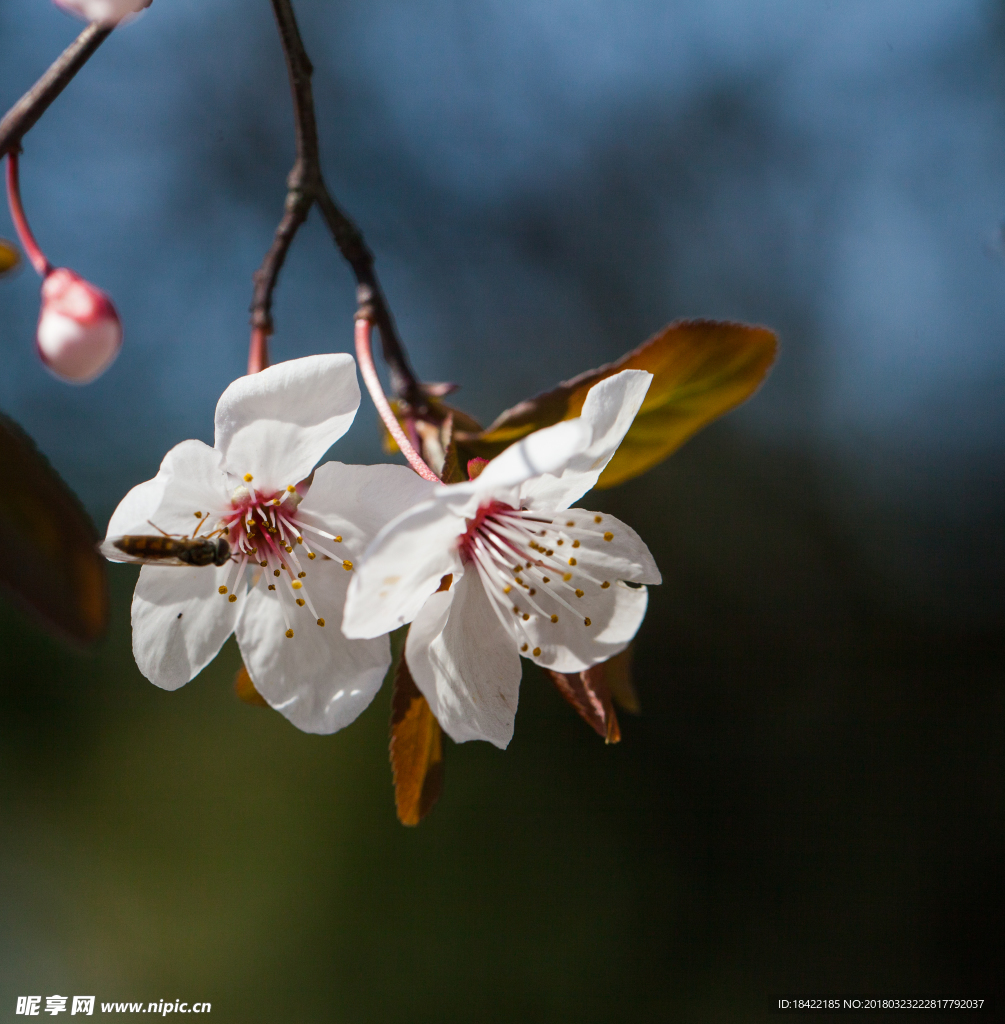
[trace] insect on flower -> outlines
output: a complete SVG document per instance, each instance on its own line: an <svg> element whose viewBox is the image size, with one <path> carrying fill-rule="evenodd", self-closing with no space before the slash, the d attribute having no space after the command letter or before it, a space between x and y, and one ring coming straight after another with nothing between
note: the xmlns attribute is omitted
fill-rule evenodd
<svg viewBox="0 0 1005 1024"><path fill-rule="evenodd" d="M222 536L175 536L159 530L159 535L125 535L106 539L98 548L103 554L118 561L163 566L184 566L197 567L214 566L221 567L233 559L228 540Z"/></svg>

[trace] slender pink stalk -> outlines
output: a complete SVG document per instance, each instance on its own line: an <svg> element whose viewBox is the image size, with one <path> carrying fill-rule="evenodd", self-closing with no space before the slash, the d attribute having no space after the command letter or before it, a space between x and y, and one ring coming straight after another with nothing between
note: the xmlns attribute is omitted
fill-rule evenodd
<svg viewBox="0 0 1005 1024"><path fill-rule="evenodd" d="M18 167L18 153L12 149L7 155L7 173L6 177L8 201L12 218L22 245L37 273L44 278L53 270L52 266L40 249L29 227L23 208L20 195Z"/></svg>
<svg viewBox="0 0 1005 1024"><path fill-rule="evenodd" d="M264 328L256 327L252 329L249 351L248 374L257 373L269 366L268 336Z"/></svg>
<svg viewBox="0 0 1005 1024"><path fill-rule="evenodd" d="M413 469L425 479L438 483L442 482L420 456L402 429L385 396L377 374L372 354L371 343L372 326L369 320L362 318L355 321L355 343L357 358L360 370L371 397L385 425Z"/></svg>

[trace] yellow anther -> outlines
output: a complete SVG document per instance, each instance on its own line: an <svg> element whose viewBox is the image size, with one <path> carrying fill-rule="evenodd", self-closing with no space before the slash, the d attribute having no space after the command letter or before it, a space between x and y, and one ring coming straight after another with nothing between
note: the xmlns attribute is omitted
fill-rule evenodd
<svg viewBox="0 0 1005 1024"><path fill-rule="evenodd" d="M572 574L570 573L566 573L564 574L563 575L563 579L566 583L567 582L572 579Z"/></svg>
<svg viewBox="0 0 1005 1024"><path fill-rule="evenodd" d="M292 589L296 590L297 589L301 589L303 585L299 580L294 580L291 584Z"/></svg>
<svg viewBox="0 0 1005 1024"><path fill-rule="evenodd" d="M604 581L601 585L601 589L605 589L609 588L610 584L609 581Z"/></svg>
<svg viewBox="0 0 1005 1024"><path fill-rule="evenodd" d="M284 571L288 571L288 568L286 564L282 563L281 564L281 570Z"/></svg>
<svg viewBox="0 0 1005 1024"><path fill-rule="evenodd" d="M293 638L294 636L294 632L292 629L288 629L284 635L288 638Z"/></svg>
<svg viewBox="0 0 1005 1024"><path fill-rule="evenodd" d="M582 598L584 595L584 591L580 589L576 589L575 592L577 598Z"/></svg>
<svg viewBox="0 0 1005 1024"><path fill-rule="evenodd" d="M296 489L294 485L288 485L286 489L288 493L295 493Z"/></svg>
<svg viewBox="0 0 1005 1024"><path fill-rule="evenodd" d="M341 535L337 535L336 537L335 535L334 541L338 543L342 542L342 537Z"/></svg>
<svg viewBox="0 0 1005 1024"><path fill-rule="evenodd" d="M587 617L587 618L584 619L584 625L588 627L591 626L591 619Z"/></svg>
<svg viewBox="0 0 1005 1024"><path fill-rule="evenodd" d="M570 520L566 522L567 527L571 527L575 526L575 522L571 520Z"/></svg>
<svg viewBox="0 0 1005 1024"><path fill-rule="evenodd" d="M552 557L554 553L553 549L549 549L546 551L546 555L550 557L551 555Z"/></svg>
<svg viewBox="0 0 1005 1024"><path fill-rule="evenodd" d="M552 623L557 623L558 621L558 615L556 614L552 614L550 618Z"/></svg>
<svg viewBox="0 0 1005 1024"><path fill-rule="evenodd" d="M308 557L310 560L314 560L316 557L316 553L312 552L309 552Z"/></svg>
<svg viewBox="0 0 1005 1024"><path fill-rule="evenodd" d="M202 518L202 513L198 511L194 513L195 518L200 519Z"/></svg>
<svg viewBox="0 0 1005 1024"><path fill-rule="evenodd" d="M564 541L563 539L559 539L557 542L557 545L560 546L564 545Z"/></svg>
<svg viewBox="0 0 1005 1024"><path fill-rule="evenodd" d="M516 606L514 606L512 610L513 610L514 613L519 614L520 609Z"/></svg>
<svg viewBox="0 0 1005 1024"><path fill-rule="evenodd" d="M570 557L568 561L569 566L574 566L577 564L577 560L573 557Z"/></svg>
<svg viewBox="0 0 1005 1024"><path fill-rule="evenodd" d="M285 549L288 553L292 553L293 548L289 545L285 545Z"/></svg>
<svg viewBox="0 0 1005 1024"><path fill-rule="evenodd" d="M281 571L279 569L275 569L277 570L274 570L274 575L275 577L279 577L281 575Z"/></svg>
<svg viewBox="0 0 1005 1024"><path fill-rule="evenodd" d="M602 516L598 515L595 515L594 520L594 522L598 524L602 522Z"/></svg>
<svg viewBox="0 0 1005 1024"><path fill-rule="evenodd" d="M245 482L250 482L254 479L253 478L252 474L248 473L246 475L245 473L244 478L243 478Z"/></svg>
<svg viewBox="0 0 1005 1024"><path fill-rule="evenodd" d="M612 532L609 531L604 534L604 540L609 542L609 541L613 540L613 536L614 536Z"/></svg>
<svg viewBox="0 0 1005 1024"><path fill-rule="evenodd" d="M297 536L296 540L297 544L302 544L303 542L303 537L301 536Z"/></svg>
<svg viewBox="0 0 1005 1024"><path fill-rule="evenodd" d="M539 647L535 647L532 652L533 656L540 656L541 652L541 650Z"/></svg>
<svg viewBox="0 0 1005 1024"><path fill-rule="evenodd" d="M525 569L529 569L531 568L533 563L529 561L528 560L525 564Z"/></svg>
<svg viewBox="0 0 1005 1024"><path fill-rule="evenodd" d="M296 601L297 605L303 607L305 604L305 600L302 598L297 598Z"/></svg>
<svg viewBox="0 0 1005 1024"><path fill-rule="evenodd" d="M269 586L268 584L268 590L272 591L276 590L276 588L274 584L270 584Z"/></svg>
<svg viewBox="0 0 1005 1024"><path fill-rule="evenodd" d="M232 603L237 601L237 595L235 594L231 594L228 599Z"/></svg>
<svg viewBox="0 0 1005 1024"><path fill-rule="evenodd" d="M317 621L317 625L321 627L325 627L325 622L324 618L319 618Z"/></svg>
<svg viewBox="0 0 1005 1024"><path fill-rule="evenodd" d="M306 572L302 571L298 573L298 578L302 579L306 577Z"/></svg>
<svg viewBox="0 0 1005 1024"><path fill-rule="evenodd" d="M578 548L581 546L579 540L575 540L572 544L573 549L574 548Z"/></svg>
<svg viewBox="0 0 1005 1024"><path fill-rule="evenodd" d="M525 652L529 649L529 645L525 642L521 647L521 652Z"/></svg>
<svg viewBox="0 0 1005 1024"><path fill-rule="evenodd" d="M218 592L221 594L225 594L228 592L228 588L224 585L223 585L218 588Z"/></svg>
<svg viewBox="0 0 1005 1024"><path fill-rule="evenodd" d="M550 578L546 576L542 578L544 584L545 583L546 584L550 582Z"/></svg>
<svg viewBox="0 0 1005 1024"><path fill-rule="evenodd" d="M532 596L536 594L537 593L536 589L532 588L530 589L529 590L529 595Z"/></svg>
<svg viewBox="0 0 1005 1024"><path fill-rule="evenodd" d="M268 563L264 560L260 562L261 567L267 567Z"/></svg>
<svg viewBox="0 0 1005 1024"><path fill-rule="evenodd" d="M512 587L508 585L506 585L503 589L503 593L506 594L510 593L512 589Z"/></svg>
<svg viewBox="0 0 1005 1024"><path fill-rule="evenodd" d="M515 575L514 580L518 585L524 585L524 582L521 577Z"/></svg>
<svg viewBox="0 0 1005 1024"><path fill-rule="evenodd" d="M523 613L522 617L525 621L529 620L530 617L528 613Z"/></svg>
<svg viewBox="0 0 1005 1024"><path fill-rule="evenodd" d="M347 571L351 571L353 568L353 563L347 559L342 562L342 567Z"/></svg>

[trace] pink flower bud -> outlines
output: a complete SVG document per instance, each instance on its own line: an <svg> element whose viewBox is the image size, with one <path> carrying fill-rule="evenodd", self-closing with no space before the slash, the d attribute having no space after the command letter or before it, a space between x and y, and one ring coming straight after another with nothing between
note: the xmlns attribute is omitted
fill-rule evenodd
<svg viewBox="0 0 1005 1024"><path fill-rule="evenodd" d="M66 381L83 384L93 380L107 369L117 356L122 342L122 325L113 304L105 293L65 267L50 272L44 280L41 291L42 303L37 335L37 345L41 358L55 375Z"/></svg>
<svg viewBox="0 0 1005 1024"><path fill-rule="evenodd" d="M71 13L91 22L100 22L104 24L116 24L124 18L136 13L150 5L151 0L54 0L57 4Z"/></svg>

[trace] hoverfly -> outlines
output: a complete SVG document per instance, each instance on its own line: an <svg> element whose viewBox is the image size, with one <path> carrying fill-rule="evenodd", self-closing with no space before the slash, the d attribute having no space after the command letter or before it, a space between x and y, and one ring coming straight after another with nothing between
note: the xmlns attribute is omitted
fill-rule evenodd
<svg viewBox="0 0 1005 1024"><path fill-rule="evenodd" d="M129 535L107 538L98 548L110 560L154 565L203 567L213 565L223 567L231 558L229 541L224 537L172 536L160 530L160 535Z"/></svg>

